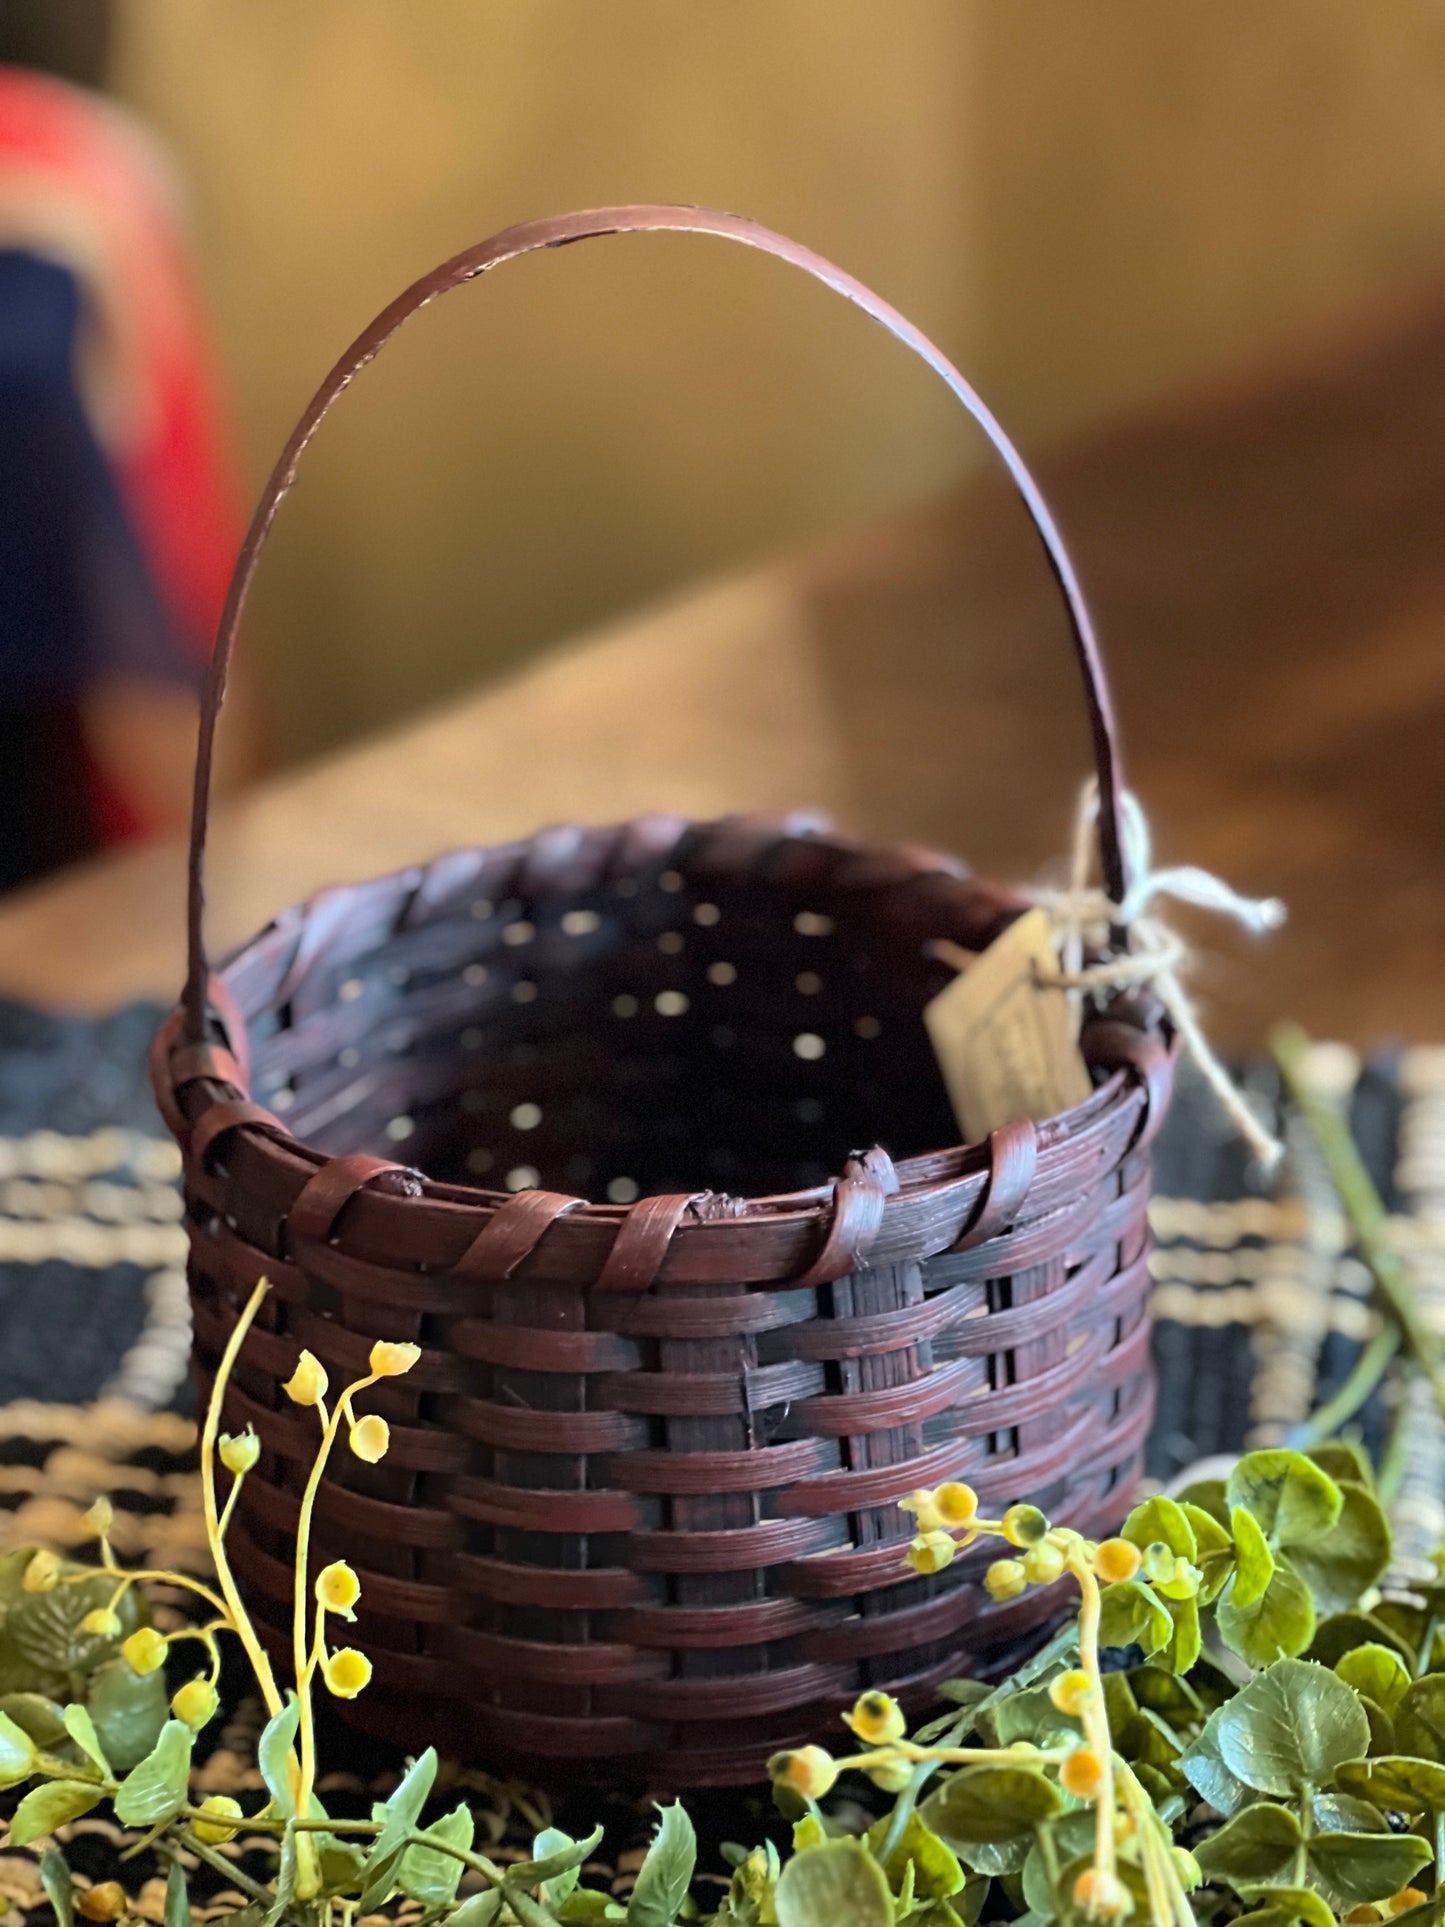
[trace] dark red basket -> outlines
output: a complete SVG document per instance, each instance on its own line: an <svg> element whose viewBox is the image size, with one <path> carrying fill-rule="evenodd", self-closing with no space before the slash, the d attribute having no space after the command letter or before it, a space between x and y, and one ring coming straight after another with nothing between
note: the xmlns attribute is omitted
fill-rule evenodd
<svg viewBox="0 0 1445 1927"><path fill-rule="evenodd" d="M1065 598L1094 728L1105 886L1122 897L1118 757L1103 667L1059 535L1015 451L955 368L892 309L821 258L751 223L695 209L641 207L576 215L508 230L417 282L349 348L306 412L263 495L238 565L205 692L191 854L190 967L184 1000L156 1042L156 1095L184 1153L198 1367L204 1381L257 1277L275 1285L226 1400L231 1430L253 1421L265 1445L233 1525L233 1557L266 1623L289 1625L291 1535L316 1429L278 1390L306 1345L339 1381L360 1371L377 1336L419 1342L421 1364L367 1397L392 1422L392 1450L378 1467L339 1456L316 1507L321 1551L350 1558L363 1581L360 1638L377 1672L354 1714L371 1725L477 1757L559 1755L674 1784L754 1778L772 1748L817 1733L869 1685L921 1701L940 1679L975 1669L1055 1608L1047 1592L997 1607L980 1588L973 1554L933 1579L908 1572L897 1497L920 1485L967 1478L991 1506L1024 1496L1089 1531L1120 1516L1136 1479L1151 1408L1147 1290L1148 1146L1168 1102L1173 1039L1152 998L1124 995L1087 1015L1081 1039L1097 1088L1076 1110L960 1147L920 1013L951 975L932 945L985 946L1023 906L952 858L756 818L560 829L326 893L280 917L212 977L201 938L202 870L212 746L225 675L250 577L299 455L332 402L409 313L520 253L617 231L672 229L717 234L781 256L847 296L928 361L984 427L1020 487Z"/></svg>

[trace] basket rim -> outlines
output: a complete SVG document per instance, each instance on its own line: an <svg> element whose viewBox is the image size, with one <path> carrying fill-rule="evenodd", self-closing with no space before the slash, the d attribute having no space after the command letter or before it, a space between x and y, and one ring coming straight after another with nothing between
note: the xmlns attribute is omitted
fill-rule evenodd
<svg viewBox="0 0 1445 1927"><path fill-rule="evenodd" d="M1007 1126L979 1142L957 1142L893 1161L878 1150L854 1154L841 1175L811 1187L770 1194L698 1192L671 1201L679 1207L663 1246L696 1245L701 1276L742 1281L735 1258L723 1272L703 1255L709 1243L735 1251L742 1234L770 1232L801 1254L816 1246L819 1226L839 1229L847 1188L876 1195L878 1223L869 1226L870 1263L934 1255L972 1231L974 1242L1008 1228L1017 1213L990 1225L990 1196L1002 1160L1015 1167L1010 1204L1062 1208L1064 1199L1150 1140L1161 1121L1178 1040L1156 1001L1125 993L1085 1019L1080 1045L1104 1078L1084 1101L1041 1122ZM209 1009L215 1044L186 1045L181 1004L165 1019L152 1048L152 1079L163 1117L191 1161L198 1143L202 1166L220 1137L234 1133L270 1171L268 1189L298 1194L326 1171L342 1180L325 1231L353 1198L386 1250L397 1245L395 1214L433 1219L442 1244L454 1244L462 1226L474 1235L525 1199L556 1201L532 1242L546 1236L550 1251L602 1232L601 1254L653 1195L625 1204L539 1190L512 1191L439 1181L413 1166L379 1157L334 1157L293 1133L284 1121L251 1099L245 1016L229 988L230 978L262 944L293 935L299 949L313 920L332 926L348 902L383 887L420 894L431 877L470 857L524 860L566 832L546 828L530 838L463 847L373 878L331 885L286 908L232 950L211 979ZM794 816L757 813L709 821L653 816L607 827L628 859L614 878L663 859L688 834L754 846L801 844L825 848L857 861L860 891L929 882L943 912L951 901L1004 915L1029 907L1020 893L976 877L959 858L921 846L846 836ZM531 897L582 895L584 890L533 883ZM835 1276L855 1268L856 1252L844 1251ZM1068 1163L1067 1183L1049 1184L1055 1166ZM786 1277L769 1265L758 1281ZM805 1257L792 1274L811 1271ZM513 1258L507 1274L527 1267Z"/></svg>

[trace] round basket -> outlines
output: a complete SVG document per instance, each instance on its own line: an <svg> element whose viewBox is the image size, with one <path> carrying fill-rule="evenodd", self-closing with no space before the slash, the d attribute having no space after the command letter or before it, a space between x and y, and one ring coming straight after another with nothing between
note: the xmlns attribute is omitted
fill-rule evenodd
<svg viewBox="0 0 1445 1927"><path fill-rule="evenodd" d="M958 372L892 309L825 261L753 224L696 209L629 207L518 227L457 258L411 288L351 347L317 394L271 477L239 561L205 692L191 853L190 976L153 1054L156 1095L184 1153L198 1371L205 1382L256 1279L273 1283L225 1404L230 1429L254 1423L264 1445L232 1526L232 1560L278 1639L290 1622L292 1536L316 1426L279 1392L304 1345L341 1381L360 1372L376 1337L417 1341L422 1362L367 1396L392 1426L384 1463L337 1457L317 1501L317 1545L357 1567L363 1592L358 1640L376 1665L356 1718L475 1758L561 1756L671 1785L755 1779L770 1749L815 1735L870 1685L918 1701L942 1678L976 1670L1057 1607L1047 1590L992 1604L975 1554L926 1579L907 1569L900 1494L966 1478L990 1505L1025 1497L1089 1532L1127 1506L1151 1413L1147 1256L1148 1145L1168 1103L1173 1039L1155 1001L1136 993L1087 1012L1081 1039L1096 1088L1074 1111L960 1147L921 1011L953 974L933 953L937 939L980 950L1024 907L952 858L753 816L700 825L660 816L606 829L562 828L324 894L280 917L213 977L202 944L202 874L212 742L230 654L255 561L300 453L329 405L409 314L439 293L530 250L621 230L700 230L778 254L845 294L927 359L982 424L1019 485L1065 598L1094 727L1104 883L1123 896L1116 737L1099 655L1058 533L1016 453Z"/></svg>

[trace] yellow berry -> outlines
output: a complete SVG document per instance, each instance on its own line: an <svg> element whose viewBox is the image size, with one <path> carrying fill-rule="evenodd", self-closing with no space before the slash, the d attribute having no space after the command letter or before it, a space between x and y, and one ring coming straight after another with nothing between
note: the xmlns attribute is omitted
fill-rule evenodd
<svg viewBox="0 0 1445 1927"><path fill-rule="evenodd" d="M48 1549L37 1550L26 1566L22 1579L22 1589L28 1593L39 1594L54 1590L59 1581L61 1570L61 1561L56 1553Z"/></svg>
<svg viewBox="0 0 1445 1927"><path fill-rule="evenodd" d="M1080 1746L1067 1755L1061 1764L1059 1774L1060 1784L1064 1791L1077 1799L1091 1801L1097 1797L1105 1782L1105 1765L1099 1754L1089 1746Z"/></svg>
<svg viewBox="0 0 1445 1927"><path fill-rule="evenodd" d="M354 1570L345 1561L335 1561L327 1566L318 1574L315 1584L315 1593L318 1603L327 1611L353 1620L355 1606L360 1598L361 1588Z"/></svg>
<svg viewBox="0 0 1445 1927"><path fill-rule="evenodd" d="M1383 1919L1380 1907L1367 1903L1363 1903L1352 1908L1345 1914L1344 1919L1352 1927L1372 1927Z"/></svg>
<svg viewBox="0 0 1445 1927"><path fill-rule="evenodd" d="M114 1611L108 1608L97 1608L86 1614L80 1622L79 1630L84 1633L104 1638L117 1638L122 1630L122 1622Z"/></svg>
<svg viewBox="0 0 1445 1927"><path fill-rule="evenodd" d="M350 1445L353 1453L367 1463L378 1463L385 1455L389 1446L389 1427L383 1418L373 1414L362 1417L354 1424L350 1433Z"/></svg>
<svg viewBox="0 0 1445 1927"><path fill-rule="evenodd" d="M193 1831L198 1838L208 1844L218 1844L233 1838L244 1816L239 1802L227 1795L211 1795L202 1802L200 1812L217 1817L206 1820L198 1819L193 1824Z"/></svg>
<svg viewBox="0 0 1445 1927"><path fill-rule="evenodd" d="M1082 1715L1092 1694L1092 1686L1089 1676L1083 1670L1075 1668L1065 1671L1052 1680L1049 1687L1049 1696L1055 1709L1066 1716L1076 1718Z"/></svg>
<svg viewBox="0 0 1445 1927"><path fill-rule="evenodd" d="M930 1489L919 1489L898 1502L899 1509L914 1515L917 1524L919 1537L924 1537L943 1528L944 1520L934 1491Z"/></svg>
<svg viewBox="0 0 1445 1927"><path fill-rule="evenodd" d="M845 1723L866 1746L879 1747L906 1735L906 1721L902 1709L889 1694L879 1691L870 1691L860 1696L851 1710L843 1716Z"/></svg>
<svg viewBox="0 0 1445 1927"><path fill-rule="evenodd" d="M100 1540L106 1538L111 1530L114 1515L111 1501L106 1497L98 1497L81 1517L80 1524L85 1533Z"/></svg>
<svg viewBox="0 0 1445 1927"><path fill-rule="evenodd" d="M158 1670L166 1658L167 1640L152 1627L142 1627L130 1635L121 1645L121 1653L136 1674L147 1675Z"/></svg>
<svg viewBox="0 0 1445 1927"><path fill-rule="evenodd" d="M901 1793L908 1784L916 1769L916 1762L905 1760L897 1760L865 1770L866 1776L879 1790L895 1795Z"/></svg>
<svg viewBox="0 0 1445 1927"><path fill-rule="evenodd" d="M950 1564L957 1550L955 1542L947 1531L940 1528L921 1533L911 1543L905 1556L908 1564L916 1571L923 1574L931 1574L941 1571Z"/></svg>
<svg viewBox="0 0 1445 1927"><path fill-rule="evenodd" d="M1116 1919L1131 1913L1133 1903L1128 1891L1116 1875L1091 1867L1081 1872L1074 1884L1073 1901L1089 1918Z"/></svg>
<svg viewBox="0 0 1445 1927"><path fill-rule="evenodd" d="M76 1909L86 1919L100 1924L119 1920L128 1910L129 1902L124 1890L116 1881L106 1881L94 1885L76 1897Z"/></svg>
<svg viewBox="0 0 1445 1927"><path fill-rule="evenodd" d="M1004 1537L1015 1547L1022 1548L1037 1544L1049 1531L1049 1522L1037 1506L1018 1504L1008 1508L1001 1523Z"/></svg>
<svg viewBox="0 0 1445 1927"><path fill-rule="evenodd" d="M978 1497L973 1488L964 1482L952 1481L939 1486L933 1495L936 1506L944 1523L955 1528L969 1525L977 1515Z"/></svg>
<svg viewBox="0 0 1445 1927"><path fill-rule="evenodd" d="M368 1684L372 1675L371 1663L362 1653L352 1648L343 1648L323 1660L323 1675L329 1691L335 1696L348 1699L356 1697Z"/></svg>
<svg viewBox="0 0 1445 1927"><path fill-rule="evenodd" d="M1065 1568L1065 1554L1060 1548L1044 1540L1029 1548L1022 1561L1026 1576L1030 1584L1052 1584L1061 1577Z"/></svg>
<svg viewBox="0 0 1445 1927"><path fill-rule="evenodd" d="M1177 1875L1186 1892L1191 1892L1202 1884L1203 1877L1201 1869L1194 1855L1187 1849L1177 1845L1171 1848L1171 1854Z"/></svg>
<svg viewBox="0 0 1445 1927"><path fill-rule="evenodd" d="M785 1785L801 1795L815 1799L823 1798L833 1787L839 1772L838 1764L824 1748L810 1744L802 1748L774 1755L768 1762L769 1776L775 1783Z"/></svg>
<svg viewBox="0 0 1445 1927"><path fill-rule="evenodd" d="M248 1426L243 1433L236 1435L222 1434L218 1443L218 1454L224 1467L236 1477L242 1476L254 1467L260 1456L260 1440L252 1427Z"/></svg>
<svg viewBox="0 0 1445 1927"><path fill-rule="evenodd" d="M328 1374L320 1362L309 1350L302 1349L294 1375L282 1386L286 1394L293 1402L303 1406L315 1406L325 1398L329 1384Z"/></svg>
<svg viewBox="0 0 1445 1927"><path fill-rule="evenodd" d="M1140 1549L1126 1539L1115 1537L1101 1542L1095 1551L1091 1562L1096 1576L1105 1583L1120 1583L1135 1579L1143 1562Z"/></svg>
<svg viewBox="0 0 1445 1927"><path fill-rule="evenodd" d="M372 1348L370 1355L370 1371L378 1377L384 1377L404 1375L416 1365L421 1355L421 1348L414 1343L379 1340Z"/></svg>
<svg viewBox="0 0 1445 1927"><path fill-rule="evenodd" d="M1424 1904L1428 1898L1425 1892L1413 1886L1407 1886L1391 1897L1386 1904L1388 1912L1392 1915L1400 1914Z"/></svg>
<svg viewBox="0 0 1445 1927"><path fill-rule="evenodd" d="M1024 1567L1020 1561L1009 1559L994 1561L988 1568L984 1581L985 1588L996 1602L1004 1602L1017 1597L1025 1591L1028 1583Z"/></svg>
<svg viewBox="0 0 1445 1927"><path fill-rule="evenodd" d="M200 1731L215 1715L219 1708L218 1690L208 1678L198 1677L181 1686L172 1698L171 1709L174 1716L195 1731Z"/></svg>

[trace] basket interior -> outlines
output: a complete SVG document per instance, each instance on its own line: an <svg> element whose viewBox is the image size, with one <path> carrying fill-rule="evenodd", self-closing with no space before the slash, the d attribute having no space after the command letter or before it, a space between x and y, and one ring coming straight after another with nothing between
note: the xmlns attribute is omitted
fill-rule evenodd
<svg viewBox="0 0 1445 1927"><path fill-rule="evenodd" d="M757 1196L819 1187L841 1170L850 1151L880 1143L897 1159L951 1145L959 1136L920 1013L953 972L930 953L934 937L982 948L1012 912L1010 902L980 885L947 876L878 879L807 876L688 871L683 848L582 889L467 895L387 930L375 917L355 918L330 970L307 972L305 998L263 1008L252 1024L254 1092L299 1137L330 1154L369 1151L414 1166L434 1180L501 1192L539 1186L618 1204L655 1193L710 1191Z"/></svg>

